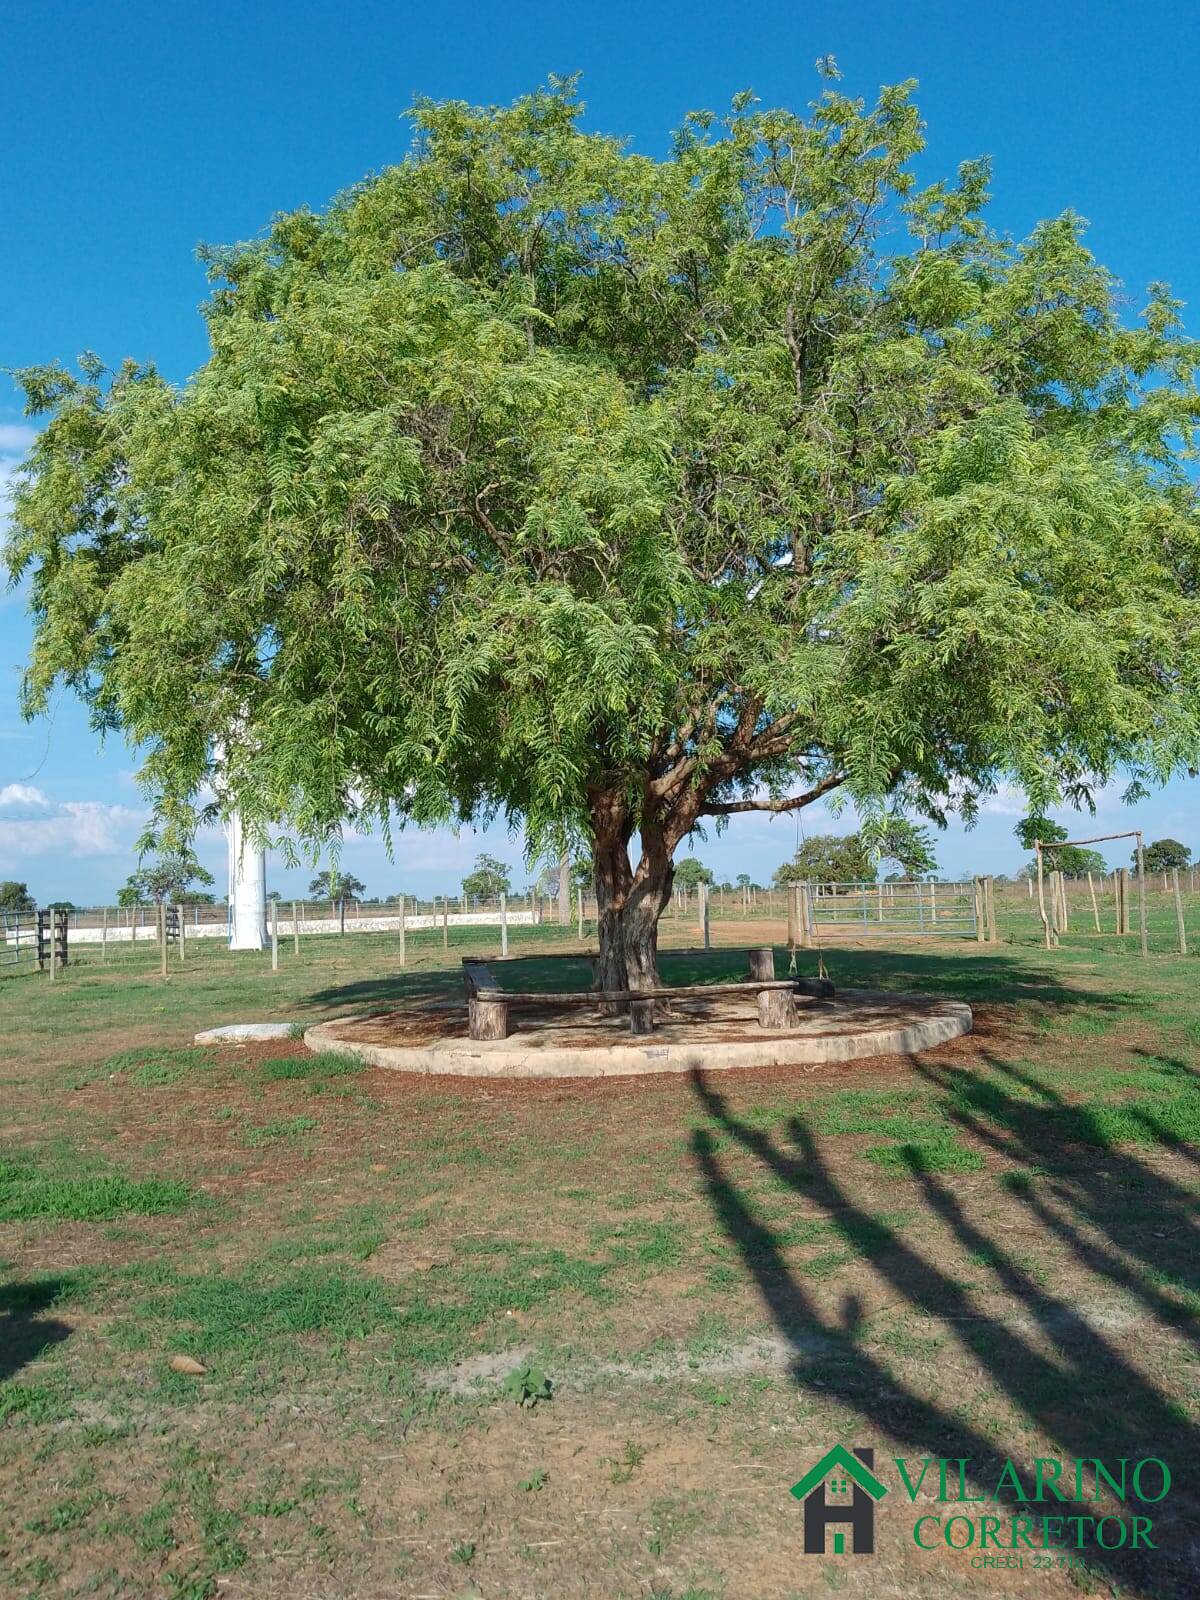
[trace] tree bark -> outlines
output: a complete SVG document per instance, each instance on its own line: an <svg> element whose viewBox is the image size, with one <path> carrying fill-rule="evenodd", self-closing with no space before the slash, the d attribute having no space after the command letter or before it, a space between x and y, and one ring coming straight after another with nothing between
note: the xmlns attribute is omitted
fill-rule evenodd
<svg viewBox="0 0 1200 1600"><path fill-rule="evenodd" d="M594 793L590 796L593 833L593 872L597 901L599 956L594 965L594 986L601 990L624 990L631 987L627 979L622 928L623 913L632 877L628 848L631 828L619 799L611 794Z"/></svg>
<svg viewBox="0 0 1200 1600"><path fill-rule="evenodd" d="M633 829L624 803L612 794L591 795L594 872L598 902L599 952L596 981L597 989L641 990L661 987L657 964L657 933L659 917L670 901L674 876L672 857L677 839L655 822L643 821L640 832L641 853L636 869L631 866L629 848Z"/></svg>

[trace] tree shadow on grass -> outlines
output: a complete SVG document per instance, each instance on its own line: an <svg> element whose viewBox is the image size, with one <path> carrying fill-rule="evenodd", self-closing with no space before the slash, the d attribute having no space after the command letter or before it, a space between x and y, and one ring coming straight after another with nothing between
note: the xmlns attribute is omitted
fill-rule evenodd
<svg viewBox="0 0 1200 1600"><path fill-rule="evenodd" d="M699 1072L691 1078L696 1098L724 1136L760 1165L757 1178L770 1177L818 1207L864 1257L904 1310L944 1324L991 1388L1052 1437L1061 1458L1163 1458L1175 1469L1175 1487L1165 1503L1131 1509L1152 1513L1158 1549L1085 1549L1089 1569L1132 1593L1163 1599L1193 1593L1184 1503L1191 1495L1177 1487L1184 1468L1198 1458L1200 1437L1173 1400L1130 1363L1076 1297L1056 1294L1016 1255L1002 1227L970 1215L949 1183L930 1172L911 1171L927 1210L992 1278L984 1290L963 1282L857 1203L847 1185L831 1168L802 1116L792 1117L782 1138L771 1137L737 1116ZM702 1129L693 1134L693 1156L722 1229L738 1249L791 1353L791 1380L839 1400L900 1443L905 1454L968 1458L976 1493L991 1492L1005 1453L958 1408L912 1393L861 1342L862 1304L848 1295L837 1317L826 1311L785 1262L778 1233L756 1214L747 1186L732 1179L711 1133ZM1174 1205L1183 1198L1133 1157L1113 1152L1106 1162L1122 1167L1126 1188L1142 1183ZM1021 1139L1029 1106L1013 1096L1005 1136L1026 1161L1051 1152ZM1100 1282L1129 1287L1104 1247L1082 1258ZM1092 1226L1117 1231L1098 1186L1084 1189ZM1034 1513L1094 1514L1095 1505L1028 1508ZM1151 1301L1150 1312L1174 1330L1180 1325L1173 1310ZM1034 1462L1011 1456L1023 1484L1034 1482ZM956 1508L931 1505L920 1509L951 1514ZM997 1301L1008 1302L1009 1316L996 1315Z"/></svg>
<svg viewBox="0 0 1200 1600"><path fill-rule="evenodd" d="M54 1345L67 1339L73 1331L67 1323L41 1314L53 1306L70 1285L67 1279L50 1278L36 1281L18 1281L0 1286L0 1381L6 1380Z"/></svg>
<svg viewBox="0 0 1200 1600"><path fill-rule="evenodd" d="M1115 1019L1146 1004L1144 994L1075 987L1010 953L963 956L946 952L837 950L828 954L837 986L933 992L963 1000L1101 1013ZM445 967L392 974L316 989L304 998L307 1004L324 1009L389 1006L430 996L461 997L461 956L472 953L466 944L445 952ZM591 987L591 971L586 955L557 957L530 951L494 969L501 987L547 992ZM735 981L747 977L746 954L742 948L716 948L709 951L660 951L660 970L667 986ZM799 976L816 977L817 968L812 952L800 952ZM781 976L787 971L788 951L776 946L776 972Z"/></svg>
<svg viewBox="0 0 1200 1600"><path fill-rule="evenodd" d="M944 1093L943 1108L950 1121L992 1152L1017 1166L1008 1186L1034 1224L1069 1250L1080 1265L1103 1281L1138 1299L1158 1321L1180 1332L1200 1349L1200 1307L1167 1292L1169 1286L1195 1297L1199 1292L1200 1235L1193 1192L1139 1158L1126 1146L1114 1148L1103 1120L1104 1107L1070 1104L1063 1095L1021 1066L984 1051L987 1072L914 1060L915 1071ZM1196 1154L1153 1111L1135 1101L1126 1115L1147 1141L1195 1160ZM1184 1062L1173 1062L1189 1084L1198 1076Z"/></svg>

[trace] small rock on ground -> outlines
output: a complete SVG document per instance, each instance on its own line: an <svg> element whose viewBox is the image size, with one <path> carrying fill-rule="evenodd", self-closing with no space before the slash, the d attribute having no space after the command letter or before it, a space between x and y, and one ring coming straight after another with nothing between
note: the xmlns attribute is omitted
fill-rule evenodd
<svg viewBox="0 0 1200 1600"><path fill-rule="evenodd" d="M278 1022L257 1022L221 1026L200 1032L194 1036L194 1043L201 1044L239 1041L285 1039L290 1036L294 1024Z"/></svg>

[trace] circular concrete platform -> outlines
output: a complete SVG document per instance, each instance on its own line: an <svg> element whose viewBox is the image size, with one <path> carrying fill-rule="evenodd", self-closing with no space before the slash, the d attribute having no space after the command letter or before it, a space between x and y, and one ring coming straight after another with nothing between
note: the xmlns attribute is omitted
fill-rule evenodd
<svg viewBox="0 0 1200 1600"><path fill-rule="evenodd" d="M965 1003L931 996L844 989L831 998L803 1003L801 1021L795 1030L777 1033L761 1029L754 1018L752 996L680 1004L675 1016L661 1019L652 1035L632 1040L626 1018L611 1018L569 1007L510 1009L510 1037L496 1041L471 1041L462 1006L449 1009L444 1000L406 1005L404 1009L332 1020L307 1029L303 1041L312 1050L348 1053L376 1066L415 1073L495 1077L594 1077L849 1061L877 1055L911 1053L936 1046L971 1030L973 1014Z"/></svg>

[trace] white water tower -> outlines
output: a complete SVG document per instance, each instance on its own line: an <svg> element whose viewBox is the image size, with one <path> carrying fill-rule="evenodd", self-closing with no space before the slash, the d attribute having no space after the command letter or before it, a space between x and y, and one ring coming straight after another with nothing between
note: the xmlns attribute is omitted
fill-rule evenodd
<svg viewBox="0 0 1200 1600"><path fill-rule="evenodd" d="M229 849L229 947L234 950L263 950L267 944L266 889L266 852L246 833L239 813L233 813L225 823Z"/></svg>

